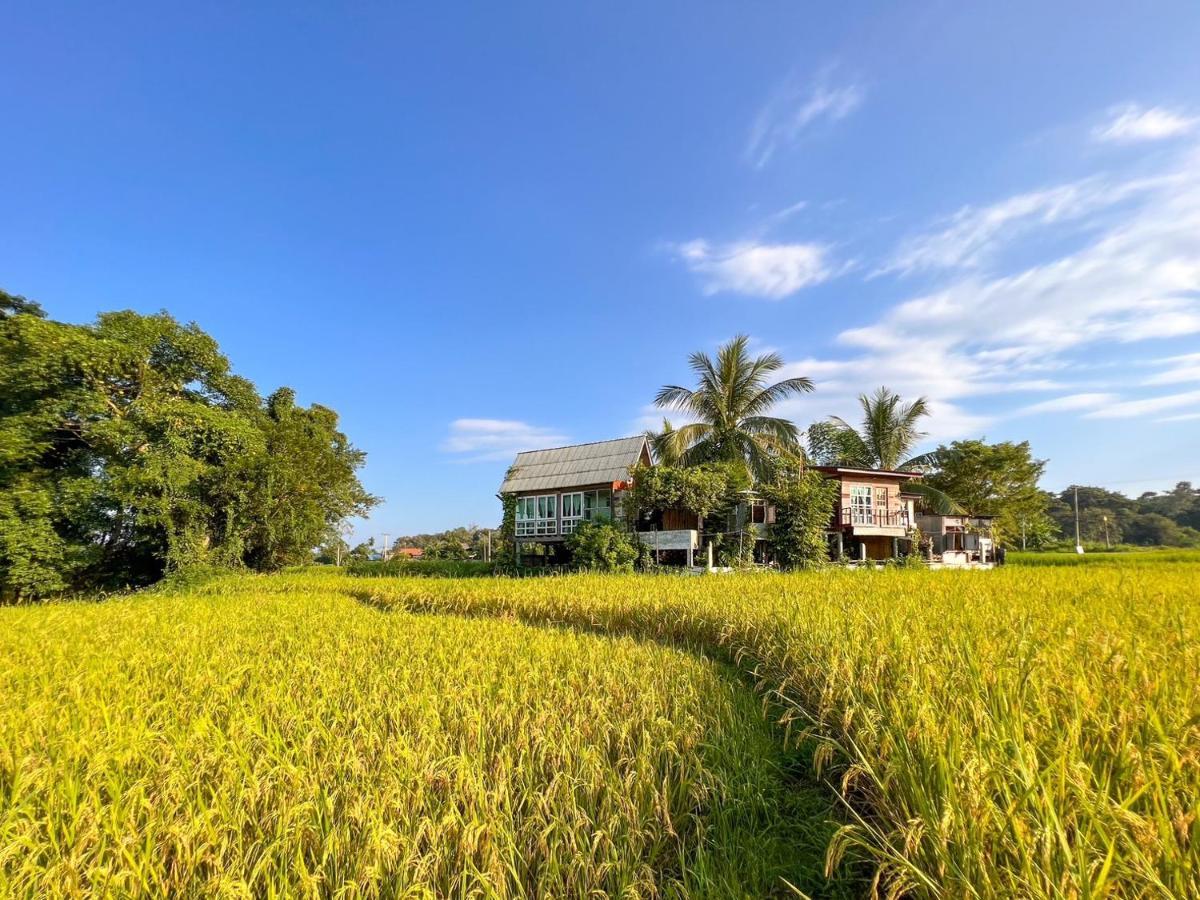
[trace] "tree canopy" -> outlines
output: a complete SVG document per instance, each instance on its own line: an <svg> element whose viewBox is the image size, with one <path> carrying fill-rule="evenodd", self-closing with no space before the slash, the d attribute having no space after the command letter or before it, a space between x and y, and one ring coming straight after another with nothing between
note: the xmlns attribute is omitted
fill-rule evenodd
<svg viewBox="0 0 1200 900"><path fill-rule="evenodd" d="M930 456L935 462L935 470L925 476L926 482L950 496L969 514L997 516L994 527L998 540L1011 542L1023 533L1039 542L1052 533L1045 494L1037 487L1045 467L1045 460L1034 459L1028 442L988 444L981 440L964 440L941 446Z"/></svg>
<svg viewBox="0 0 1200 900"><path fill-rule="evenodd" d="M242 565L264 570L305 561L335 521L365 512L377 501L364 490L356 475L365 458L338 429L337 414L323 406L300 407L286 387L263 399L249 381L234 374L214 340L194 324L182 325L165 313L147 316L128 311L101 314L93 324L75 325L46 319L37 304L5 294L0 305L0 595L37 596L69 589L145 584L172 570L194 565Z"/></svg>
<svg viewBox="0 0 1200 900"><path fill-rule="evenodd" d="M1074 502L1078 491L1080 536L1083 543L1116 545L1121 543L1148 546L1200 546L1200 492L1188 481L1177 482L1172 490L1161 492L1145 492L1135 499L1118 492L1094 486L1071 485L1056 495L1047 495L1050 516L1064 535L1073 535L1075 526Z"/></svg>

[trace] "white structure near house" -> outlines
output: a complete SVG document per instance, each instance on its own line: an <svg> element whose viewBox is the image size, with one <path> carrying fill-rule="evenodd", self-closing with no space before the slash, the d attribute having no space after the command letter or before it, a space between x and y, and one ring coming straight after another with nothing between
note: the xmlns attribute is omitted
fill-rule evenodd
<svg viewBox="0 0 1200 900"><path fill-rule="evenodd" d="M993 516L945 515L919 514L916 518L917 527L930 541L931 553L940 559L942 564L949 567L983 565L991 565L997 562L993 537Z"/></svg>

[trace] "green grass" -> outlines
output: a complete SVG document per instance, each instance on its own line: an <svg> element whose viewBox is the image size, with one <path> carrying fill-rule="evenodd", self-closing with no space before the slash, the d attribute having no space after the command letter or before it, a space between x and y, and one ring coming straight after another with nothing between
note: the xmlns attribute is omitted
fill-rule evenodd
<svg viewBox="0 0 1200 900"><path fill-rule="evenodd" d="M1090 550L1083 555L1072 551L1018 552L1008 554L1007 560L1009 564L1025 566L1087 566L1100 564L1126 566L1157 566L1166 563L1200 563L1200 549L1146 548L1124 548L1119 550L1107 551Z"/></svg>
<svg viewBox="0 0 1200 900"><path fill-rule="evenodd" d="M270 582L229 582L200 598L189 595L0 610L0 896L480 896L763 896L819 872L831 814L788 787L783 753L753 694L721 664L655 644L534 628L515 623L379 613L315 582L301 592L256 591ZM806 863L795 852L807 839L813 847Z"/></svg>

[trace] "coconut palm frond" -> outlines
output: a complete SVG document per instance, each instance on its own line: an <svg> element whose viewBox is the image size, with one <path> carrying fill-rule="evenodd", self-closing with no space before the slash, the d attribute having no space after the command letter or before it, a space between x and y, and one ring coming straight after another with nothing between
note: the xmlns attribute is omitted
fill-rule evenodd
<svg viewBox="0 0 1200 900"><path fill-rule="evenodd" d="M671 431L669 437L662 435L663 449L677 450L680 464L686 465L719 460L740 460L757 473L763 472L766 461L784 451L795 454L799 446L799 432L791 421L767 415L773 405L790 396L813 390L812 380L796 376L771 385L768 378L786 365L776 352L750 356L748 336L738 335L718 349L714 357L699 351L689 355L689 366L698 380L693 389L669 384L660 390L655 399L656 406L684 411L698 422Z"/></svg>
<svg viewBox="0 0 1200 900"><path fill-rule="evenodd" d="M767 437L787 448L799 448L799 431L792 421L780 418L765 416L752 416L743 419L742 426L745 431L752 435Z"/></svg>
<svg viewBox="0 0 1200 900"><path fill-rule="evenodd" d="M922 508L935 515L962 515L965 511L961 505L946 493L930 485L922 480L917 480L908 483L904 487L905 492L916 494L920 497L920 504Z"/></svg>
<svg viewBox="0 0 1200 900"><path fill-rule="evenodd" d="M926 472L938 469L941 465L941 455L937 450L912 457L900 464L899 471L917 471Z"/></svg>
<svg viewBox="0 0 1200 900"><path fill-rule="evenodd" d="M792 396L811 392L815 389L811 379L804 377L794 377L763 388L747 403L744 411L746 415L755 415L765 412L777 403L782 401Z"/></svg>
<svg viewBox="0 0 1200 900"><path fill-rule="evenodd" d="M876 463L875 453L860 433L852 426L839 417L831 416L829 420L839 427L843 444L844 457L840 462L845 465L867 467L875 467Z"/></svg>
<svg viewBox="0 0 1200 900"><path fill-rule="evenodd" d="M690 404L694 395L693 391L685 387L673 385L665 385L655 396L654 405L660 408L677 409L686 409Z"/></svg>
<svg viewBox="0 0 1200 900"><path fill-rule="evenodd" d="M900 396L884 387L880 387L871 395L860 395L859 401L863 412L863 420L858 433L867 449L871 464L878 468L894 470L898 467L912 449L926 434L917 428L919 420L929 414L927 401L923 397L904 405ZM845 425L839 418L838 424Z"/></svg>

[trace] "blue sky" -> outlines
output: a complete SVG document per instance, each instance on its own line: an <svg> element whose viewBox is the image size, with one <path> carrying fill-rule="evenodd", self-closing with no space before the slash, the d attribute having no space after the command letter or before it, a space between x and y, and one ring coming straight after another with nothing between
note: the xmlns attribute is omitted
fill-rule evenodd
<svg viewBox="0 0 1200 900"><path fill-rule="evenodd" d="M498 519L494 492L515 450L632 434L658 419L649 404L659 385L686 379L686 355L744 332L817 381L818 391L782 410L801 424L832 414L854 417L856 395L882 384L931 399L930 438L1028 439L1048 463L1046 487L1095 482L1135 493L1200 476L1200 7L1195 2L942 4L750 4L253 4L8 4L1 15L0 288L39 299L54 317L81 322L106 309L166 310L203 326L264 393L283 383L341 412L344 429L370 455L363 481L387 500L359 534L402 533Z"/></svg>

